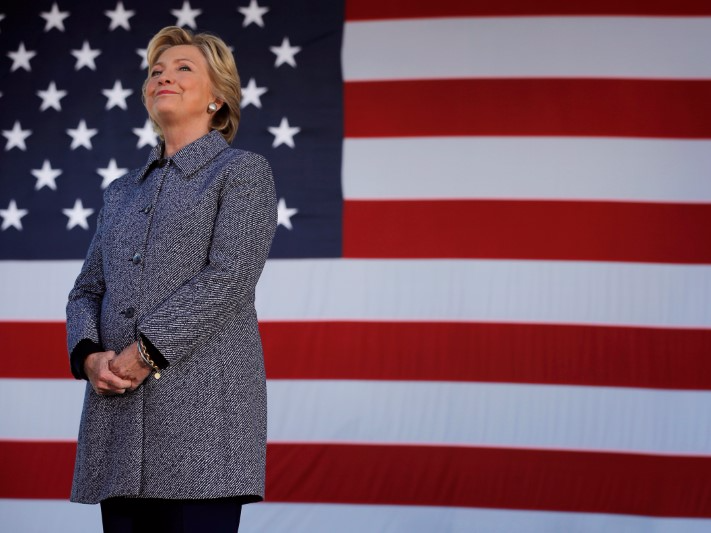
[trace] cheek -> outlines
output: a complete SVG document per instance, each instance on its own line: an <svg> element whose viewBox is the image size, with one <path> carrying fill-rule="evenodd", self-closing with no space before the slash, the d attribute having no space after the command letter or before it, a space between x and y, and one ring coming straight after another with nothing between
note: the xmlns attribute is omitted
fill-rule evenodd
<svg viewBox="0 0 711 533"><path fill-rule="evenodd" d="M145 88L145 92L146 98L151 97L154 93L156 89L157 83L154 79L152 79L146 84Z"/></svg>
<svg viewBox="0 0 711 533"><path fill-rule="evenodd" d="M181 81L181 87L188 91L193 95L199 92L200 87L200 83L192 77L186 77Z"/></svg>
<svg viewBox="0 0 711 533"><path fill-rule="evenodd" d="M209 98L210 92L210 84L206 82L198 76L192 75L183 77L180 81L180 86L189 94L192 99L197 99L204 100L205 98Z"/></svg>

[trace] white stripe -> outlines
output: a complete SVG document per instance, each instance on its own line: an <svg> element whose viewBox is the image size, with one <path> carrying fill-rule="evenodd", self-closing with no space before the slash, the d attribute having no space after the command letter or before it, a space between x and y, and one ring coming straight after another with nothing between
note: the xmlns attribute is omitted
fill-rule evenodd
<svg viewBox="0 0 711 533"><path fill-rule="evenodd" d="M0 513L3 531L29 533L95 533L101 530L101 520L100 507L96 505L84 505L62 500L34 500L12 499L0 499Z"/></svg>
<svg viewBox="0 0 711 533"><path fill-rule="evenodd" d="M63 261L0 261L0 320L66 320L65 309L68 295L81 268L83 261L71 260Z"/></svg>
<svg viewBox="0 0 711 533"><path fill-rule="evenodd" d="M367 531L382 533L428 533L437 532L460 533L549 533L553 532L598 533L608 532L621 533L705 533L711 530L711 519L660 518L619 515L445 507L427 507L380 505L286 504L265 502L243 506L239 533L360 533ZM94 533L100 530L101 519L98 505L81 505L58 500L20 500L0 499L0 512L5 530L26 533Z"/></svg>
<svg viewBox="0 0 711 533"><path fill-rule="evenodd" d="M343 189L345 199L523 199L651 201L658 202L711 202L711 141L699 140L519 137L455 137L443 138L346 139L344 144Z"/></svg>
<svg viewBox="0 0 711 533"><path fill-rule="evenodd" d="M0 411L0 439L19 440L48 440L75 441L77 438L86 382L82 381L61 379L0 379L0 405L4 406Z"/></svg>
<svg viewBox="0 0 711 533"><path fill-rule="evenodd" d="M535 385L523 384L376 381L270 380L268 384L269 414L268 438L272 442L320 442L455 445L633 452L667 454L711 455L711 392L622 388ZM0 383L0 404L15 407L0 411L0 438L18 440L75 440L85 384L71 380L3 379Z"/></svg>
<svg viewBox="0 0 711 533"><path fill-rule="evenodd" d="M394 533L568 533L708 533L711 529L711 520L703 520L599 514L506 510L447 507L418 507L414 506L297 504L260 503L243 507L241 533L258 532L281 533L361 533L365 532Z"/></svg>
<svg viewBox="0 0 711 533"><path fill-rule="evenodd" d="M322 260L269 260L257 289L257 308L261 320L379 320L518 322L629 325L667 327L711 327L711 265L693 265L552 261L437 260L359 260L326 259ZM0 320L63 320L66 297L81 263L77 261L50 261L42 262L0 261Z"/></svg>
<svg viewBox="0 0 711 533"><path fill-rule="evenodd" d="M526 322L661 326L711 327L711 266L539 261L397 260L275 260L268 264L259 286L258 309L262 320L433 320Z"/></svg>
<svg viewBox="0 0 711 533"><path fill-rule="evenodd" d="M391 444L424 443L428 444L596 450L653 453L711 455L711 392L487 383L274 380L269 382L269 439L274 442L379 442Z"/></svg>
<svg viewBox="0 0 711 533"><path fill-rule="evenodd" d="M711 78L711 64L708 60L708 52L711 48L711 17L515 17L455 18L350 22L345 25L343 56L345 81L487 77L546 77L683 78ZM424 95L423 100L442 97L447 95Z"/></svg>

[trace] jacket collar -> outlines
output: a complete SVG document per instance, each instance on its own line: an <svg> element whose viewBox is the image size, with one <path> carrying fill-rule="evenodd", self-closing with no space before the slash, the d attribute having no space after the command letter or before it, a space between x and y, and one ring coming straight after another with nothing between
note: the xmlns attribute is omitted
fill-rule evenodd
<svg viewBox="0 0 711 533"><path fill-rule="evenodd" d="M161 142L151 150L144 166L138 176L137 181L141 180L147 176L154 167L163 167L169 161L180 170L185 180L189 178L223 151L230 146L218 130L213 130L179 150L170 158L166 159L162 158L165 143Z"/></svg>

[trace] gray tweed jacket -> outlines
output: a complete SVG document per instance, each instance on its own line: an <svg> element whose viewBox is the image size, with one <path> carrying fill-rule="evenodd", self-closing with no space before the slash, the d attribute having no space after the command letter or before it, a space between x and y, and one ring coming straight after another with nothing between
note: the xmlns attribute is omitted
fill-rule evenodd
<svg viewBox="0 0 711 533"><path fill-rule="evenodd" d="M92 342L118 353L142 333L169 363L159 380L150 377L136 390L121 396L101 397L87 384L80 427L71 501L93 504L113 496L168 498L209 498L239 496L256 501L264 497L266 438L266 385L262 350L254 304L255 288L269 251L276 226L275 195L271 170L264 157L229 147L218 131L213 131L160 162L161 145L152 150L146 165L113 182L106 191L95 235L67 305L67 336L70 355L80 342Z"/></svg>

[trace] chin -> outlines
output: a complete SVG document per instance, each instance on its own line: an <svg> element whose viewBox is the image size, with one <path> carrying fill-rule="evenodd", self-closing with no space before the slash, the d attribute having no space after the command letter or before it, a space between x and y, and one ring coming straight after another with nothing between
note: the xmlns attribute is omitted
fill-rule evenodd
<svg viewBox="0 0 711 533"><path fill-rule="evenodd" d="M161 96L162 97L158 97L154 98L153 103L153 107L168 106L173 106L175 105L177 100L173 98Z"/></svg>
<svg viewBox="0 0 711 533"><path fill-rule="evenodd" d="M160 103L156 103L153 105L151 115L156 117L167 116L173 116L178 110L176 105L172 105L168 102L162 102Z"/></svg>

